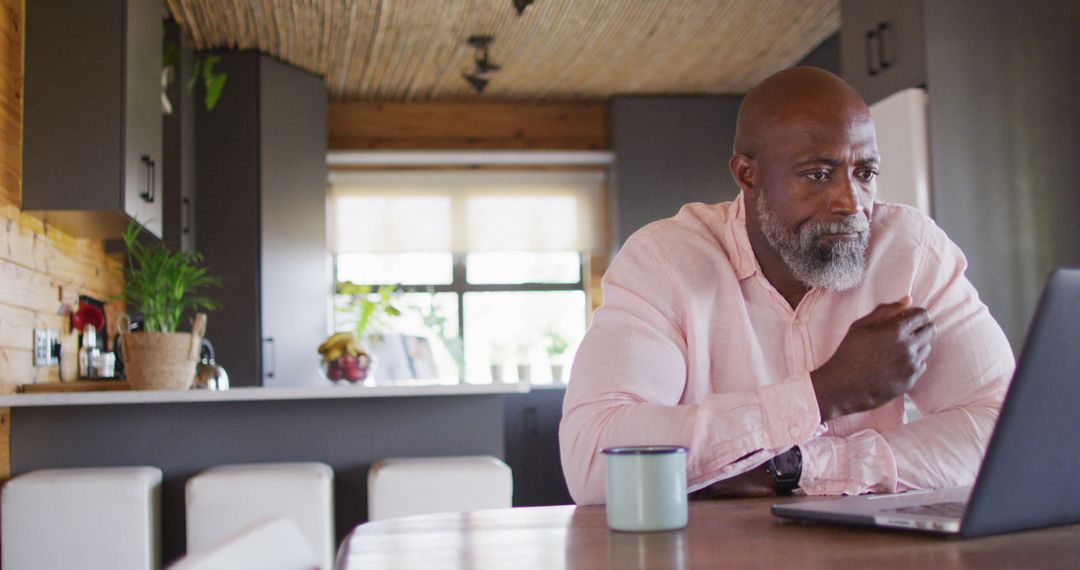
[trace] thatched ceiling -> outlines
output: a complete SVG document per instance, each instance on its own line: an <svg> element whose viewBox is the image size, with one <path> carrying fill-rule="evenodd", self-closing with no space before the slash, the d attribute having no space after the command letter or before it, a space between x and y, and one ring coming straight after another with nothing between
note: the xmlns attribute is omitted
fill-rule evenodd
<svg viewBox="0 0 1080 570"><path fill-rule="evenodd" d="M840 26L839 0L536 0L519 16L511 0L167 0L168 8L200 49L255 49L324 76L333 99L378 101L489 100L541 101L575 99L604 99L617 94L740 94L772 72L794 64ZM462 76L473 68L477 50L465 44L468 37L479 33L495 36L489 55L503 69L493 74L483 95L476 96Z"/></svg>

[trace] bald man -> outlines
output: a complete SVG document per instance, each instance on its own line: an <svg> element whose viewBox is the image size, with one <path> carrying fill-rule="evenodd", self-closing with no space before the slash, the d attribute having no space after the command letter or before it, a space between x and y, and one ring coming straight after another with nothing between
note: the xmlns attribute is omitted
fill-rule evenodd
<svg viewBox="0 0 1080 570"><path fill-rule="evenodd" d="M581 505L604 502L603 447L676 443L688 447L688 487L694 497L756 496L796 492L814 495L877 493L972 484L1015 364L1005 336L964 275L966 262L961 252L933 222L910 207L874 202L879 163L874 127L867 105L849 85L830 73L814 68L795 68L771 76L747 94L740 109L730 170L741 191L733 202L685 205L676 216L646 226L628 239L603 279L604 301L576 355L565 399L560 435L563 468L572 496ZM922 418L905 423L904 394L910 397Z"/></svg>

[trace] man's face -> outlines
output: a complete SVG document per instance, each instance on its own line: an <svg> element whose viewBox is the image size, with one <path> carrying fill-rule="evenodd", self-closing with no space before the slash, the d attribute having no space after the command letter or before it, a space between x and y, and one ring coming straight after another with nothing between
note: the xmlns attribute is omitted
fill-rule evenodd
<svg viewBox="0 0 1080 570"><path fill-rule="evenodd" d="M806 286L841 291L857 286L861 282L865 269L865 255L869 240L869 224L875 194L878 159L873 123L866 119L796 123L756 158L758 181L755 202L758 224L762 234L791 270L793 275Z"/></svg>

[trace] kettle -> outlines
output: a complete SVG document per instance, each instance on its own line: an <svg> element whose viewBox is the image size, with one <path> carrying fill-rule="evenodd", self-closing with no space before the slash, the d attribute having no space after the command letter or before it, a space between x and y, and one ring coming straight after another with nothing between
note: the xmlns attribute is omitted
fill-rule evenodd
<svg viewBox="0 0 1080 570"><path fill-rule="evenodd" d="M224 369L219 365L215 361L214 349L210 341L203 337L200 353L200 359L196 366L196 372L192 388L197 389L205 389L213 391L221 391L229 389L229 382L228 375Z"/></svg>

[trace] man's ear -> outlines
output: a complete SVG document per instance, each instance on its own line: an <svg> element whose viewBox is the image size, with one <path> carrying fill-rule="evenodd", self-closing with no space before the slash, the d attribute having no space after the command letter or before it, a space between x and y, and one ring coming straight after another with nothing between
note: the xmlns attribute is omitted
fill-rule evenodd
<svg viewBox="0 0 1080 570"><path fill-rule="evenodd" d="M756 171L756 166L753 159L748 155L741 153L735 153L731 158L729 164L730 171L734 179L742 191L751 196L757 188Z"/></svg>

